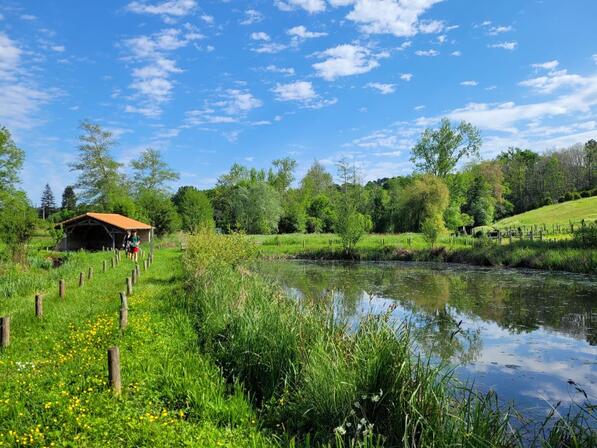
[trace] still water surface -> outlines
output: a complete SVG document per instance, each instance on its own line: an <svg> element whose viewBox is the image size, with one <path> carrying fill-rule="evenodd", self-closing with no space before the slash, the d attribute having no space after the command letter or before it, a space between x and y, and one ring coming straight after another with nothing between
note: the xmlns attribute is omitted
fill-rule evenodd
<svg viewBox="0 0 597 448"><path fill-rule="evenodd" d="M595 404L597 396L597 278L574 274L478 268L466 266L424 263L363 263L353 264L326 262L277 261L260 263L259 270L265 275L280 282L296 298L331 302L338 318L346 319L354 325L366 314L384 313L391 304L396 307L392 315L398 321L410 322L417 348L437 361L442 360L457 366L455 375L483 390L494 389L503 403L511 402L527 417L539 418L549 410L549 404L582 402L584 398L568 380L580 386Z"/></svg>

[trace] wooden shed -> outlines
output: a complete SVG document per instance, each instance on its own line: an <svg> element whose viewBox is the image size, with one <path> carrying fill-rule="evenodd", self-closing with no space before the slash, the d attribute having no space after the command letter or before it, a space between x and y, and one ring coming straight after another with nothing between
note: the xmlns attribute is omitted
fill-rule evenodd
<svg viewBox="0 0 597 448"><path fill-rule="evenodd" d="M57 228L62 228L64 232L64 236L57 246L57 250L68 251L84 249L85 250L101 250L104 248L121 248L127 231L137 231L142 243L148 243L152 241L153 235L153 230L152 226L119 214L99 213L90 212L67 220L56 225Z"/></svg>

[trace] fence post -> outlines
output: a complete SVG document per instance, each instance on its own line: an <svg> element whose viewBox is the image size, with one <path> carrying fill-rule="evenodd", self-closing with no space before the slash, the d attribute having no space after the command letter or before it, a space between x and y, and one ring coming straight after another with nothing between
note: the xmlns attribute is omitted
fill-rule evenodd
<svg viewBox="0 0 597 448"><path fill-rule="evenodd" d="M110 386L113 391L116 395L120 395L122 386L121 384L120 359L119 348L116 346L108 349L108 374Z"/></svg>
<svg viewBox="0 0 597 448"><path fill-rule="evenodd" d="M65 298L66 288L65 282L64 279L60 279L59 282L59 297L61 298Z"/></svg>
<svg viewBox="0 0 597 448"><path fill-rule="evenodd" d="M84 285L84 273L82 272L80 272L79 279L79 287L85 286Z"/></svg>
<svg viewBox="0 0 597 448"><path fill-rule="evenodd" d="M128 310L128 301L127 296L125 292L120 292L121 309L122 308L127 308Z"/></svg>
<svg viewBox="0 0 597 448"><path fill-rule="evenodd" d="M10 316L0 317L0 347L4 348L9 346L10 342Z"/></svg>
<svg viewBox="0 0 597 448"><path fill-rule="evenodd" d="M119 320L119 324L121 332L125 331L128 324L128 309L123 307L120 308Z"/></svg>
<svg viewBox="0 0 597 448"><path fill-rule="evenodd" d="M136 269L133 269L131 275L131 277L132 285L136 285L137 281L136 274Z"/></svg>
<svg viewBox="0 0 597 448"><path fill-rule="evenodd" d="M35 294L35 313L36 317L41 318L43 315L43 296L39 294Z"/></svg>
<svg viewBox="0 0 597 448"><path fill-rule="evenodd" d="M92 280L93 276L93 269L94 268L90 267L88 269L88 277L87 275L88 280Z"/></svg>
<svg viewBox="0 0 597 448"><path fill-rule="evenodd" d="M141 271L140 272L140 268L139 264L136 264L135 267L137 281L139 279Z"/></svg>
<svg viewBox="0 0 597 448"><path fill-rule="evenodd" d="M102 272L105 273L107 269L107 264L106 260L103 260L102 265Z"/></svg>
<svg viewBox="0 0 597 448"><path fill-rule="evenodd" d="M125 284L126 284L126 296L128 297L132 295L133 293L133 285L131 277L127 277Z"/></svg>

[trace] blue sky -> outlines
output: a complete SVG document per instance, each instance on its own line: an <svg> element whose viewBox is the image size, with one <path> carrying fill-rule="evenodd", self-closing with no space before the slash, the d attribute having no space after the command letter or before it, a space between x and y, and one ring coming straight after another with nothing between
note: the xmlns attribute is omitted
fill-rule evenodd
<svg viewBox="0 0 597 448"><path fill-rule="evenodd" d="M424 127L435 126L442 116L470 121L483 130L485 159L515 144L542 151L597 138L597 42L594 31L597 3L593 0L499 0L275 0L249 1L153 0L84 2L76 0L4 1L0 5L0 123L8 127L27 154L22 186L37 203L44 184L49 181L57 197L75 177L67 166L76 156L78 125L83 118L97 122L114 132L120 142L113 155L126 164L147 146L160 149L168 163L182 174L178 184L208 188L235 162L263 168L276 158L291 156L299 162L299 176L316 158L334 171L334 163L341 157L350 157L361 167L364 180L410 173L409 151Z"/></svg>

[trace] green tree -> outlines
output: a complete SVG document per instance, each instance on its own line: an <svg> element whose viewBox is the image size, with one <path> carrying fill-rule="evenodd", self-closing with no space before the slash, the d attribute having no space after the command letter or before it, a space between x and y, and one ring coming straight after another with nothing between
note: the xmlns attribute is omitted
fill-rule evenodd
<svg viewBox="0 0 597 448"><path fill-rule="evenodd" d="M334 182L331 174L326 171L323 165L319 162L315 161L308 170L307 172L300 182L300 188L307 201L309 201L313 198L319 195L330 195L334 188Z"/></svg>
<svg viewBox="0 0 597 448"><path fill-rule="evenodd" d="M0 127L0 190L6 190L14 188L19 181L18 174L22 167L24 159L24 151L17 147L13 140L8 129L4 127Z"/></svg>
<svg viewBox="0 0 597 448"><path fill-rule="evenodd" d="M134 172L133 179L133 185L138 192L144 189L168 192L167 183L179 179L179 175L176 171L171 170L165 161L163 161L161 153L157 150L150 148L146 148L137 159L130 162Z"/></svg>
<svg viewBox="0 0 597 448"><path fill-rule="evenodd" d="M282 214L279 223L278 229L280 233L301 233L305 231L307 217L305 204L302 196L298 190L289 190L283 194L282 209Z"/></svg>
<svg viewBox="0 0 597 448"><path fill-rule="evenodd" d="M446 229L444 224L444 220L441 214L436 212L426 217L423 221L421 226L421 230L425 239L429 242L432 248L433 248L442 234L445 233Z"/></svg>
<svg viewBox="0 0 597 448"><path fill-rule="evenodd" d="M281 159L277 159L272 162L274 169L270 169L268 175L268 182L281 194L288 190L295 178L294 175L297 165L296 161L288 157Z"/></svg>
<svg viewBox="0 0 597 448"><path fill-rule="evenodd" d="M182 229L191 233L195 233L201 229L210 228L214 228L214 223L213 210L210 202L206 194L191 186L179 187L179 189L172 199L176 207L181 220Z"/></svg>
<svg viewBox="0 0 597 448"><path fill-rule="evenodd" d="M509 191L508 198L513 204L515 213L523 212L532 208L536 202L536 193L532 183L534 170L536 165L540 160L540 156L536 153L529 150L517 148L509 148L507 151L500 154L497 159L501 163L504 176L504 181Z"/></svg>
<svg viewBox="0 0 597 448"><path fill-rule="evenodd" d="M116 143L111 132L104 130L97 124L85 121L80 124L81 131L78 160L71 164L71 170L79 172L78 178L75 187L81 190L81 198L88 203L107 209L112 196L117 195L123 190L123 179L119 171L121 164L115 161L110 153Z"/></svg>
<svg viewBox="0 0 597 448"><path fill-rule="evenodd" d="M171 200L164 192L146 189L141 191L137 200L142 216L146 217L155 229L158 236L164 235L172 232L178 229L180 224L180 219L174 206Z"/></svg>
<svg viewBox="0 0 597 448"><path fill-rule="evenodd" d="M46 184L41 198L41 204L42 218L45 219L56 210L56 205L53 193L49 184Z"/></svg>
<svg viewBox="0 0 597 448"><path fill-rule="evenodd" d="M398 208L398 221L396 227L404 231L421 231L423 223L428 217L438 215L442 217L449 204L449 191L444 181L437 176L429 175L424 175L416 179L404 189L400 197L400 204Z"/></svg>
<svg viewBox="0 0 597 448"><path fill-rule="evenodd" d="M419 171L444 178L453 170L459 161L465 157L478 157L480 147L482 142L479 130L471 124L463 121L457 127L453 129L449 120L444 117L438 130L426 129L423 133L419 141L412 150L411 160Z"/></svg>
<svg viewBox="0 0 597 448"><path fill-rule="evenodd" d="M61 207L63 211L74 211L77 206L77 200L75 192L73 186L66 186L63 192L62 197Z"/></svg>
<svg viewBox="0 0 597 448"><path fill-rule="evenodd" d="M336 211L329 197L324 194L319 194L313 198L307 208L307 220L306 224L308 233L329 232L333 232L337 219Z"/></svg>
<svg viewBox="0 0 597 448"><path fill-rule="evenodd" d="M345 159L341 159L337 165L338 171L341 182L341 192L338 203L337 221L335 227L336 233L340 236L345 252L350 253L364 234L371 230L371 219L358 211L358 208L361 202L361 187L356 166Z"/></svg>
<svg viewBox="0 0 597 448"><path fill-rule="evenodd" d="M21 191L11 190L12 191L0 190L0 238L7 246L14 262L24 262L26 253L26 244L31 238L37 222L37 216L30 204L25 193Z"/></svg>
<svg viewBox="0 0 597 448"><path fill-rule="evenodd" d="M593 188L597 183L597 141L591 138L584 146L585 158L585 162L587 169L587 180L589 188Z"/></svg>
<svg viewBox="0 0 597 448"><path fill-rule="evenodd" d="M263 181L250 181L237 186L232 191L232 212L238 228L252 234L269 234L277 231L282 210L279 193L269 184Z"/></svg>

